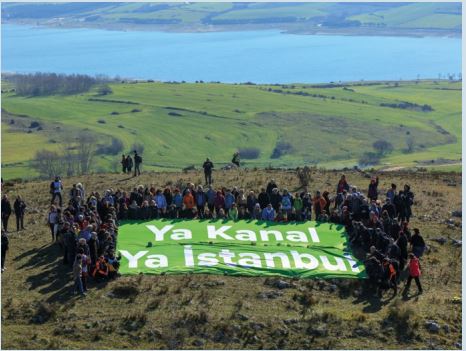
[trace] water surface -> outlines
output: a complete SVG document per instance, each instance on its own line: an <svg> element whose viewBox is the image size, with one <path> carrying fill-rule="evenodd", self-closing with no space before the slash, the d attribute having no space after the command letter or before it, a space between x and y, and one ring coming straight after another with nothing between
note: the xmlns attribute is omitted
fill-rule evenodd
<svg viewBox="0 0 466 351"><path fill-rule="evenodd" d="M118 75L122 77L174 81L206 81L271 83L344 81L390 79L436 78L441 74L461 72L461 40L456 38L427 37L423 38L310 35L297 35L283 34L275 30L236 32L192 33L176 33L129 31L112 31L89 29L72 29L42 28L14 25L2 25L2 72L50 72Z"/></svg>

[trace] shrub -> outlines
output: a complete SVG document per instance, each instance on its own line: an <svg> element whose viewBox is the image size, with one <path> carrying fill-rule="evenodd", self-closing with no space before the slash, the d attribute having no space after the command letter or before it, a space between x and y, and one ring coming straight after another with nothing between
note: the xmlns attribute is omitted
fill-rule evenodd
<svg viewBox="0 0 466 351"><path fill-rule="evenodd" d="M380 154L381 155L383 155L391 153L393 150L393 145L389 142L385 140L380 139L376 141L372 144L372 145L376 152Z"/></svg>
<svg viewBox="0 0 466 351"><path fill-rule="evenodd" d="M182 114L175 112L169 112L168 115L173 116L184 116Z"/></svg>
<svg viewBox="0 0 466 351"><path fill-rule="evenodd" d="M247 147L249 148L239 148L238 150L240 154L243 159L256 159L259 157L260 153L260 149L251 147Z"/></svg>
<svg viewBox="0 0 466 351"><path fill-rule="evenodd" d="M112 292L113 296L119 298L126 298L133 297L139 294L139 290L137 286L132 284L122 284L117 286L112 290Z"/></svg>
<svg viewBox="0 0 466 351"><path fill-rule="evenodd" d="M277 159L284 155L289 154L293 151L293 148L291 144L287 142L281 141L279 141L276 145L272 153L271 158L273 159Z"/></svg>
<svg viewBox="0 0 466 351"><path fill-rule="evenodd" d="M99 145L99 146L96 151L96 154L100 155L105 154L115 155L119 153L123 150L124 146L122 141L121 140L113 137L110 145Z"/></svg>
<svg viewBox="0 0 466 351"><path fill-rule="evenodd" d="M29 128L37 128L41 126L39 122L35 121L34 121L30 124Z"/></svg>
<svg viewBox="0 0 466 351"><path fill-rule="evenodd" d="M376 153L372 152L365 152L360 158L358 162L360 166L365 166L376 165L380 163L380 155Z"/></svg>
<svg viewBox="0 0 466 351"><path fill-rule="evenodd" d="M114 92L112 90L108 85L104 84L99 87L97 91L98 93L98 95L108 95Z"/></svg>
<svg viewBox="0 0 466 351"><path fill-rule="evenodd" d="M119 112L115 111L114 111L109 114L111 115L119 115Z"/></svg>
<svg viewBox="0 0 466 351"><path fill-rule="evenodd" d="M97 122L101 124L106 124L106 121L103 119L99 119Z"/></svg>
<svg viewBox="0 0 466 351"><path fill-rule="evenodd" d="M133 113L141 112L141 110L139 109L135 109L137 108L133 109L130 111Z"/></svg>

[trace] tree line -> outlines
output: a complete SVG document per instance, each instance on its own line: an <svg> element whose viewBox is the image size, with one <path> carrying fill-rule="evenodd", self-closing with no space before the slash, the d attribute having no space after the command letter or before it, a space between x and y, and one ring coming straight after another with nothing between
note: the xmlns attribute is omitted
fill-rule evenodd
<svg viewBox="0 0 466 351"><path fill-rule="evenodd" d="M16 94L22 96L44 96L58 94L68 95L81 93L89 91L94 86L107 83L111 80L104 76L98 76L92 77L88 75L80 74L74 74L70 75L53 73L48 73L36 72L38 73L20 74L4 75L3 79L10 82L14 85Z"/></svg>

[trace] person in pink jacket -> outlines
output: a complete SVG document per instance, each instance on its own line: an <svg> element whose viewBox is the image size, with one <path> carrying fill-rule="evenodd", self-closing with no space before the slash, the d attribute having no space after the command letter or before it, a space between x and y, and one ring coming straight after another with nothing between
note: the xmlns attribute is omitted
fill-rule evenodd
<svg viewBox="0 0 466 351"><path fill-rule="evenodd" d="M419 295L420 294L422 294L423 290L419 278L421 274L419 259L412 253L408 254L409 260L408 266L409 268L409 275L403 294L407 294L409 290L412 279L414 279L418 288Z"/></svg>

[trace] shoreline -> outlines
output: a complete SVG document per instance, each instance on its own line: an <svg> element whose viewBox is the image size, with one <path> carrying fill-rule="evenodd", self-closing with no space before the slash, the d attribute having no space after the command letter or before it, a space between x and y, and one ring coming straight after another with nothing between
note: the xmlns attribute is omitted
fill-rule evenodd
<svg viewBox="0 0 466 351"><path fill-rule="evenodd" d="M211 25L191 26L167 25L115 23L70 22L40 22L32 20L15 21L3 20L3 25L33 26L40 28L71 29L91 29L126 32L131 31L177 33L204 33L257 31L274 30L280 31L283 34L301 35L332 36L373 36L419 38L438 37L443 37L457 39L462 39L462 32L460 31L429 29L409 29L393 28L363 27L334 28L326 27L318 27L312 26L308 28L297 27L292 25L275 26L267 25L252 25L248 24L240 25L231 25L215 26Z"/></svg>

